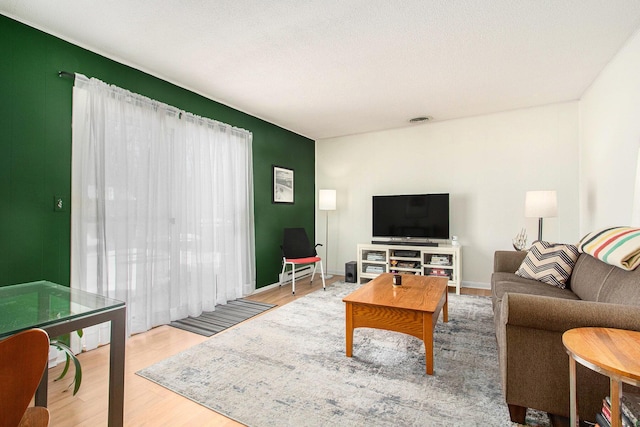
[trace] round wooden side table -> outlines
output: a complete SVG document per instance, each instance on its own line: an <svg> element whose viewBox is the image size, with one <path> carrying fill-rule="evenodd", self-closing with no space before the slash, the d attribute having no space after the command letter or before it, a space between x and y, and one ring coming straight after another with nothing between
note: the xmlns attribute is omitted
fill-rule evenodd
<svg viewBox="0 0 640 427"><path fill-rule="evenodd" d="M609 377L610 378L611 420L612 427L621 427L620 400L623 382L640 387L640 332L608 328L585 327L569 330L563 334L563 343L569 355L570 383L570 426L578 426L578 414L576 388L576 362L586 367Z"/></svg>

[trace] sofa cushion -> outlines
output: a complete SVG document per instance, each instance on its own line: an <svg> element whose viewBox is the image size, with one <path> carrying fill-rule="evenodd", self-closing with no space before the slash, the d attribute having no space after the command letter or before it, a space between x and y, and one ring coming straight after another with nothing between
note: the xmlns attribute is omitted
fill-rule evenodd
<svg viewBox="0 0 640 427"><path fill-rule="evenodd" d="M597 300L599 302L638 306L640 307L640 268L633 271L627 271L617 267L612 267L612 271L606 279L599 293Z"/></svg>
<svg viewBox="0 0 640 427"><path fill-rule="evenodd" d="M523 278L512 273L493 273L492 278L492 299L496 301L496 305L499 305L504 294L508 292L515 293L520 293L561 298L578 300L576 299L581 299L570 290L558 288L536 280Z"/></svg>
<svg viewBox="0 0 640 427"><path fill-rule="evenodd" d="M577 247L573 245L565 244L551 243L543 241L535 241L523 261L520 267L515 274L521 277L537 280L554 286L563 289L565 288L579 254Z"/></svg>
<svg viewBox="0 0 640 427"><path fill-rule="evenodd" d="M589 233L581 239L578 245L579 250L605 262L628 271L636 269L640 263L640 228L624 227L610 227Z"/></svg>
<svg viewBox="0 0 640 427"><path fill-rule="evenodd" d="M504 272L515 273L519 267L526 256L528 251L509 251L499 250L494 253L494 267L493 272Z"/></svg>
<svg viewBox="0 0 640 427"><path fill-rule="evenodd" d="M590 301L597 301L602 287L612 271L617 268L596 259L589 255L583 253L579 257L574 268L571 278L571 289L580 299Z"/></svg>

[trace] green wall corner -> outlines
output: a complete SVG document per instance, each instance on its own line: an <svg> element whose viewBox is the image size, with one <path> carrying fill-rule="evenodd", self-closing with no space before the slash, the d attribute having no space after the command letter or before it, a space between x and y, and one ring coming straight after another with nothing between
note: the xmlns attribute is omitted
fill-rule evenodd
<svg viewBox="0 0 640 427"><path fill-rule="evenodd" d="M0 15L0 178L0 199L5 207L0 210L0 286L38 280L47 280L69 286L70 281L71 145L72 79L58 77L58 71L78 72L191 112L253 132L253 154L256 266L256 284L258 288L277 282L281 266L280 244L284 227L304 227L313 242L315 207L315 141L221 104L135 69L121 64ZM271 204L271 168L273 164L294 169L295 205ZM68 208L54 212L54 196L61 197Z"/></svg>

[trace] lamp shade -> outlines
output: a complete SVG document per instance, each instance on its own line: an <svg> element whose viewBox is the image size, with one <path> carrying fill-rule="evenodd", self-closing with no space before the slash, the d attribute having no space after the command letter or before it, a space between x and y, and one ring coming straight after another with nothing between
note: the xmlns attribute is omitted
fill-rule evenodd
<svg viewBox="0 0 640 427"><path fill-rule="evenodd" d="M319 210L336 210L336 190L330 189L319 189L319 199L318 206Z"/></svg>
<svg viewBox="0 0 640 427"><path fill-rule="evenodd" d="M525 208L525 216L528 217L542 218L557 217L557 194L555 190L550 191L526 191Z"/></svg>

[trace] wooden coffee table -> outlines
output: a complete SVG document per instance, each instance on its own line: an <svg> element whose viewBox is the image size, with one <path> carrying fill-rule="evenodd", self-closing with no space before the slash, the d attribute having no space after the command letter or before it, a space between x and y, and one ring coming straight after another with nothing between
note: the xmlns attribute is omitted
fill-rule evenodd
<svg viewBox="0 0 640 427"><path fill-rule="evenodd" d="M351 358L353 343L353 329L361 327L365 327L395 331L411 335L423 340L425 346L426 360L426 374L433 375L433 331L441 310L443 314L443 321L448 323L448 278L413 275L402 275L402 286L396 286L392 284L393 274L384 273L361 287L343 299L346 304L346 356Z"/></svg>

